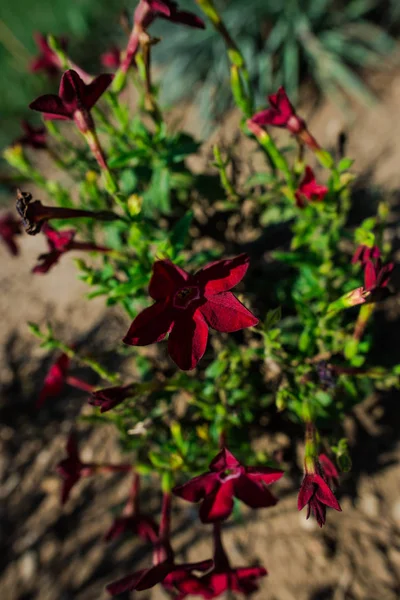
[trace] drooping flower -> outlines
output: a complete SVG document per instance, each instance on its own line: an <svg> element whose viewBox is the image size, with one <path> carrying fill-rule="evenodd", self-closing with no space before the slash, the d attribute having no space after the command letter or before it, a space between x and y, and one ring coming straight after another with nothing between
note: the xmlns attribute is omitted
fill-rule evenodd
<svg viewBox="0 0 400 600"><path fill-rule="evenodd" d="M39 50L40 54L34 59L32 61L30 65L30 70L33 72L44 71L49 76L54 78L63 67L59 58L52 48L49 45L46 36L37 32L34 35L34 39ZM66 50L67 42L65 38L60 38L59 42L62 48Z"/></svg>
<svg viewBox="0 0 400 600"><path fill-rule="evenodd" d="M199 578L195 577L186 580L177 586L181 593L178 597L179 600L186 598L187 595L199 596L205 599L213 599L229 591L240 593L247 597L259 590L257 580L267 575L266 569L262 566L242 567L232 568L222 543L220 524L216 523L213 527L214 551L214 568L208 573Z"/></svg>
<svg viewBox="0 0 400 600"><path fill-rule="evenodd" d="M87 477L99 473L122 472L129 472L132 467L126 464L113 465L103 464L85 463L81 461L76 440L74 435L70 433L66 447L67 457L58 463L56 470L63 480L63 484L61 492L61 503L65 504L69 497L72 487L83 477Z"/></svg>
<svg viewBox="0 0 400 600"><path fill-rule="evenodd" d="M353 264L360 263L364 266L366 262L380 258L381 254L380 249L376 246L371 247L364 245L359 245L356 250L353 256L351 261Z"/></svg>
<svg viewBox="0 0 400 600"><path fill-rule="evenodd" d="M322 453L318 457L321 468L327 481L330 486L339 486L339 474L336 467L326 454Z"/></svg>
<svg viewBox="0 0 400 600"><path fill-rule="evenodd" d="M299 208L305 208L307 201L322 201L328 192L328 188L317 183L312 169L308 165L306 167L304 175L295 193L296 203Z"/></svg>
<svg viewBox="0 0 400 600"><path fill-rule="evenodd" d="M156 543L158 539L158 527L152 518L141 513L140 508L139 496L140 492L140 476L135 474L127 502L120 517L115 518L111 526L104 537L105 541L115 540L123 534L127 532L138 536L145 541Z"/></svg>
<svg viewBox="0 0 400 600"><path fill-rule="evenodd" d="M320 150L320 146L308 130L305 122L302 118L298 116L288 97L284 88L280 87L276 94L268 96L271 107L257 113L248 121L262 127L269 126L274 126L286 129L296 136L301 142L310 147L313 151Z"/></svg>
<svg viewBox="0 0 400 600"><path fill-rule="evenodd" d="M262 508L275 505L278 501L265 486L279 480L283 474L282 470L265 467L245 467L224 447L213 460L209 466L210 471L196 477L184 484L173 489L174 494L190 502L201 502L199 514L202 522L208 523L226 520L230 515L233 508L233 497L237 498L252 508Z"/></svg>
<svg viewBox="0 0 400 600"><path fill-rule="evenodd" d="M29 146L35 149L44 149L47 147L46 134L46 129L43 127L35 127L31 125L28 121L24 120L21 123L24 134L15 142L24 146Z"/></svg>
<svg viewBox="0 0 400 600"><path fill-rule="evenodd" d="M91 405L100 407L100 412L102 413L110 410L121 403L128 398L134 395L136 384L131 384L124 386L117 386L106 388L92 392L89 402Z"/></svg>
<svg viewBox="0 0 400 600"><path fill-rule="evenodd" d="M171 357L181 370L193 369L204 354L207 343L209 326L221 332L232 332L256 325L259 321L248 309L243 306L229 290L239 283L247 271L249 260L248 255L242 254L233 259L217 261L208 265L192 276L168 260L157 261L153 267L153 273L149 286L149 294L156 302L136 317L123 341L128 345L139 346L147 345L161 341L169 332L168 350Z"/></svg>
<svg viewBox="0 0 400 600"><path fill-rule="evenodd" d="M0 217L0 237L3 241L11 254L14 256L18 255L19 251L15 238L22 233L20 220L17 220L12 213L7 213Z"/></svg>
<svg viewBox="0 0 400 600"><path fill-rule="evenodd" d="M302 510L307 504L307 520L312 512L318 524L321 528L325 523L326 519L326 507L330 507L338 511L342 511L339 503L322 475L317 473L306 473L301 486L298 497L298 511Z"/></svg>
<svg viewBox="0 0 400 600"><path fill-rule="evenodd" d="M120 73L116 79L116 83L120 86L124 83L126 74L131 65L135 55L139 47L140 42L143 37L148 37L147 30L156 18L161 18L188 26L198 28L205 28L204 22L196 14L186 11L179 10L177 3L171 0L140 0L134 14L134 23L127 47L120 65Z"/></svg>
<svg viewBox="0 0 400 600"><path fill-rule="evenodd" d="M119 67L121 63L121 50L117 46L113 46L110 50L106 52L101 55L101 62L104 67L109 68L115 68L115 69Z"/></svg>
<svg viewBox="0 0 400 600"><path fill-rule="evenodd" d="M60 394L65 383L70 364L70 360L67 354L62 353L51 366L45 378L43 386L36 404L36 408L40 408L46 401L49 397L56 397Z"/></svg>
<svg viewBox="0 0 400 600"><path fill-rule="evenodd" d="M139 591L149 589L160 583L168 590L176 592L177 588L188 578L193 578L192 571L198 571L203 572L208 570L214 565L212 560L205 560L194 563L176 564L173 551L170 542L170 508L171 498L169 493L164 493L163 500L162 514L160 523L159 540L154 544L153 559L153 566L149 568L140 570L106 586L107 591L114 597L124 592L136 590Z"/></svg>
<svg viewBox="0 0 400 600"><path fill-rule="evenodd" d="M16 208L21 218L27 233L31 235L35 235L39 233L45 223L52 219L66 219L88 217L99 220L111 221L120 218L110 211L92 211L80 209L46 206L39 200L32 201L32 194L17 189L17 197Z"/></svg>
<svg viewBox="0 0 400 600"><path fill-rule="evenodd" d="M39 255L38 259L39 263L32 269L32 273L39 273L43 274L48 272L59 260L62 255L69 251L75 250L88 251L109 252L110 249L87 242L80 242L75 240L76 231L72 229L58 231L54 229L49 225L45 223L42 230L46 237L50 252Z"/></svg>

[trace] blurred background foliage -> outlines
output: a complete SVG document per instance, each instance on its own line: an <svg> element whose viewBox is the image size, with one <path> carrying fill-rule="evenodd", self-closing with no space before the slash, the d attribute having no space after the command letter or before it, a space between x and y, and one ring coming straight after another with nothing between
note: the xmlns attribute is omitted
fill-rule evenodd
<svg viewBox="0 0 400 600"><path fill-rule="evenodd" d="M354 97L363 102L373 102L373 96L361 78L364 69L383 69L394 50L400 22L400 0L287 0L280 2L268 0L216 0L216 4L221 8L228 27L245 55L257 94L257 105L265 104L265 96L282 84L296 102L301 82L310 79L323 94L330 94L342 105L348 97ZM37 51L32 35L35 30L70 37L69 51L74 60L93 72L100 69L98 56L116 41L122 48L127 41L119 24L119 17L124 7L132 14L137 3L133 0L81 0L74 2L59 0L38 0L32 11L32 4L26 0L1 3L0 12L0 145L8 143L18 134L20 115L29 115L27 105L31 99L50 87L45 77L29 73L28 64ZM162 99L168 107L180 100L197 100L203 117L210 123L231 105L229 73L223 42L211 26L204 31L188 29L160 20L152 29L154 36L162 37L162 41L154 50L155 61L167 70L166 82L174 82L162 88ZM178 0L182 8L196 9L194 0ZM56 89L58 83L56 79L50 86Z"/></svg>

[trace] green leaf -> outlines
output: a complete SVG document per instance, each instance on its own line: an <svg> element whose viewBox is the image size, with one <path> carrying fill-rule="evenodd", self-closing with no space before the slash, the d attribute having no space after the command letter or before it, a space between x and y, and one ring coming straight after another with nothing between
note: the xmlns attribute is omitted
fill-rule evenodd
<svg viewBox="0 0 400 600"><path fill-rule="evenodd" d="M353 159L347 158L346 157L342 159L339 162L337 166L337 170L341 173L346 171L351 168L352 164L353 166L354 161Z"/></svg>
<svg viewBox="0 0 400 600"><path fill-rule="evenodd" d="M172 247L174 251L174 256L171 258L175 258L185 246L185 243L189 233L189 229L193 220L194 212L190 210L176 223L171 232L170 237L170 242Z"/></svg>
<svg viewBox="0 0 400 600"><path fill-rule="evenodd" d="M280 306L276 308L268 311L266 317L264 324L264 331L268 331L272 328L278 323L279 323L282 317L282 311L281 306Z"/></svg>

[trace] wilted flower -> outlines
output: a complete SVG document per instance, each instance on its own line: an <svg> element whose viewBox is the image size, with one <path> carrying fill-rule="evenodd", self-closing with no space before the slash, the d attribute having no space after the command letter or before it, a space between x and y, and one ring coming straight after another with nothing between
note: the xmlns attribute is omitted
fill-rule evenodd
<svg viewBox="0 0 400 600"><path fill-rule="evenodd" d="M0 237L3 241L7 247L10 253L15 256L19 253L19 249L14 238L22 233L21 228L21 224L20 220L17 220L12 213L7 213L0 217Z"/></svg>
<svg viewBox="0 0 400 600"><path fill-rule="evenodd" d="M134 394L136 384L130 384L125 386L117 386L106 388L92 392L89 403L94 406L99 406L101 414L115 407Z"/></svg>
<svg viewBox="0 0 400 600"><path fill-rule="evenodd" d="M24 120L21 123L24 134L15 142L24 146L29 146L35 149L43 149L47 147L46 134L46 130L43 126L37 127L33 127L28 121Z"/></svg>
<svg viewBox="0 0 400 600"><path fill-rule="evenodd" d="M146 31L156 18L162 18L177 23L197 28L204 28L205 24L198 16L191 12L179 10L177 3L171 0L140 0L134 14L134 25L128 43L127 47L120 65L120 72L122 79L120 75L116 78L116 82L120 87L120 81L124 82L126 74L131 65L140 43L142 37L147 37Z"/></svg>
<svg viewBox="0 0 400 600"><path fill-rule="evenodd" d="M22 221L27 233L31 235L35 235L39 233L46 222L52 219L66 219L88 217L100 220L104 220L108 221L120 218L110 211L93 211L78 209L46 206L39 200L32 201L32 194L22 191L18 188L16 207L17 211L21 217Z"/></svg>
<svg viewBox="0 0 400 600"><path fill-rule="evenodd" d="M265 467L247 467L242 464L224 447L209 465L210 471L194 478L186 483L173 489L174 494L190 502L197 502L202 501L199 513L202 523L209 523L227 519L233 510L233 497L237 498L252 508L262 508L275 505L278 501L269 491L266 486L280 479L283 474L282 470Z"/></svg>
<svg viewBox="0 0 400 600"><path fill-rule="evenodd" d="M40 53L31 63L30 68L32 72L44 71L48 75L52 77L56 76L62 67L61 61L55 52L49 45L46 36L40 33L36 32L34 36L35 41ZM65 38L60 38L59 42L62 48L66 49L67 43Z"/></svg>
<svg viewBox="0 0 400 600"><path fill-rule="evenodd" d="M32 270L33 273L47 273L59 260L62 255L69 251L75 250L88 251L109 252L110 249L87 242L74 241L76 231L72 229L58 231L54 229L49 225L45 223L42 230L46 237L50 252L42 254L38 257L39 263Z"/></svg>
<svg viewBox="0 0 400 600"><path fill-rule="evenodd" d="M312 169L308 165L306 167L304 175L295 193L296 203L299 208L304 208L308 200L309 201L322 201L329 190L327 187L317 183Z"/></svg>
<svg viewBox="0 0 400 600"><path fill-rule="evenodd" d="M262 127L269 126L274 126L286 129L296 136L301 142L310 147L313 151L320 150L320 146L314 138L309 132L303 119L297 115L288 97L284 88L280 87L276 94L268 96L271 107L256 114L248 121Z"/></svg>
<svg viewBox="0 0 400 600"><path fill-rule="evenodd" d="M72 487L83 477L91 476L98 473L121 472L127 472L131 470L131 465L123 464L115 465L87 463L82 462L79 455L77 443L74 435L70 434L66 445L67 457L58 463L56 468L58 473L64 481L61 492L61 503L65 504L69 497Z"/></svg>
<svg viewBox="0 0 400 600"><path fill-rule="evenodd" d="M149 568L140 570L131 575L125 577L106 586L107 590L113 597L127 591L140 591L150 589L161 582L169 591L176 591L177 587L183 583L188 578L193 578L192 571L206 571L211 568L213 564L213 560L205 560L194 563L175 564L174 554L170 542L170 505L171 499L169 493L164 493L162 513L160 524L159 540L154 544L153 559L153 566Z"/></svg>
<svg viewBox="0 0 400 600"><path fill-rule="evenodd" d="M257 324L258 320L250 311L243 306L229 290L239 283L247 271L249 260L247 255L243 254L233 259L217 261L208 265L192 276L168 260L157 261L153 267L153 274L149 286L149 294L156 302L136 317L123 341L127 344L135 346L148 345L162 340L169 332L168 350L171 357L181 370L189 370L194 368L205 352L208 336L208 327L224 332L234 332Z"/></svg>
<svg viewBox="0 0 400 600"><path fill-rule="evenodd" d="M154 543L158 540L158 527L152 518L141 513L140 508L139 496L140 492L140 476L135 473L133 482L130 491L128 500L124 508L121 516L116 518L110 528L105 535L105 541L115 540L124 533L129 532L132 534L137 535L142 539Z"/></svg>

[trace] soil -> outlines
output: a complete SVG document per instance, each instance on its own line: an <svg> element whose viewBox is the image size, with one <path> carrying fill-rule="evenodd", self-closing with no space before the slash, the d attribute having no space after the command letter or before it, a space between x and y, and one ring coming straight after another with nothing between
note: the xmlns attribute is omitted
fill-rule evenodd
<svg viewBox="0 0 400 600"><path fill-rule="evenodd" d="M112 349L120 340L129 323L127 318L116 310L105 310L102 299L84 301L86 287L76 279L73 262L66 256L54 271L43 277L30 274L34 257L45 249L42 237L24 237L20 259L14 259L0 246L0 307L3 318L0 323L0 409L1 415L0 438L1 515L0 538L0 598L10 600L106 600L105 584L146 564L150 559L149 549L129 537L107 545L102 538L112 520L112 510L118 510L126 497L130 481L118 474L82 481L64 508L59 504L59 482L53 468L63 456L66 437L76 416L81 412L83 394L69 391L37 413L33 405L50 359L28 332L26 321L45 322L50 319L64 340L78 339L87 350ZM322 530L295 507L300 474L287 477L274 488L281 501L276 507L264 511L244 512L242 524L227 524L224 540L234 566L260 562L270 571L254 598L258 600L394 600L400 598L400 422L399 397L388 393L367 398L348 419L345 426L352 446L353 470L342 477L338 496L344 512L329 511L327 523ZM381 189L395 197L400 184L400 73L393 72L371 78L371 84L381 99L373 108L354 106L348 117L328 101L313 110L306 103L302 112L322 145L335 148L339 132L348 132L347 155L356 157L355 172L362 174L365 189ZM210 528L197 525L197 509L182 503L173 518L174 542L179 560L208 558L210 554ZM112 428L96 427L79 424L79 438L85 460L118 462L120 456ZM227 144L234 142L238 116L233 112L213 137ZM398 293L387 304L387 319L398 319L400 300ZM166 598L159 588L139 596L145 600ZM156 514L159 508L159 498L148 495L147 507ZM394 220L391 235L399 239L399 222ZM189 129L194 117L190 112L184 120ZM282 444L289 442L283 435Z"/></svg>

